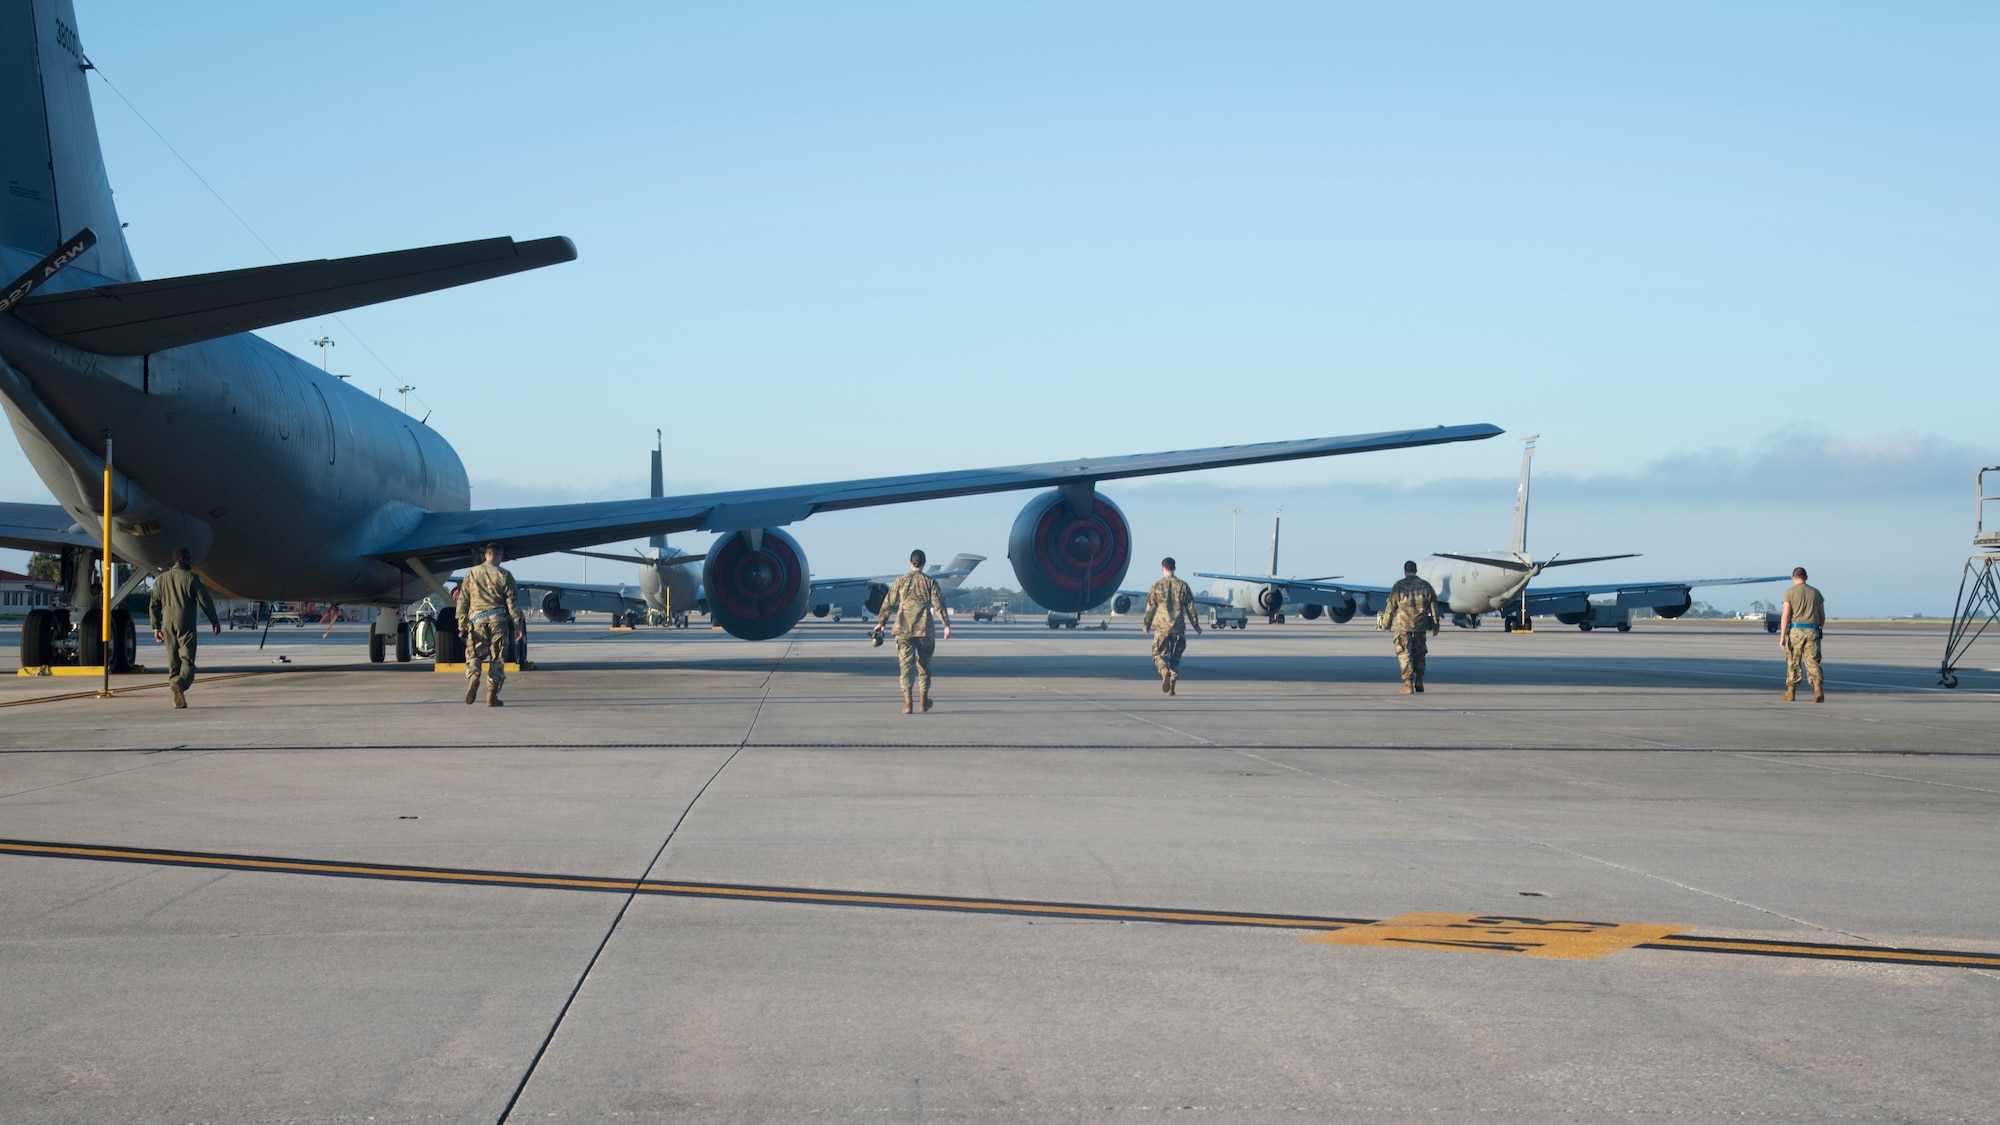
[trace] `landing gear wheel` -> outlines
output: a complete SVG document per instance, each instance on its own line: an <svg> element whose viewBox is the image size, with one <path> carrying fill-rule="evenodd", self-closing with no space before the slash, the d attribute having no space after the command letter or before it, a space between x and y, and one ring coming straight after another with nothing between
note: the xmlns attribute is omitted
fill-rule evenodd
<svg viewBox="0 0 2000 1125"><path fill-rule="evenodd" d="M1579 630L1586 633L1593 631L1594 627L1593 623L1589 622L1581 622L1578 626ZM1511 632L1513 627L1510 623L1508 627Z"/></svg>
<svg viewBox="0 0 2000 1125"><path fill-rule="evenodd" d="M1958 687L1959 680L1951 670L1944 670L1941 673L1939 684L1943 687L1949 689L1954 689Z"/></svg>
<svg viewBox="0 0 2000 1125"><path fill-rule="evenodd" d="M395 643L395 655L397 663L409 663L412 659L412 642L410 626L408 622L398 621Z"/></svg>
<svg viewBox="0 0 2000 1125"><path fill-rule="evenodd" d="M104 665L106 653L101 633L99 610L93 609L85 613L80 623L77 636L78 664L84 667L100 667Z"/></svg>
<svg viewBox="0 0 2000 1125"><path fill-rule="evenodd" d="M1631 631L1631 625L1629 621L1621 622L1616 626L1618 632L1624 633Z"/></svg>
<svg viewBox="0 0 2000 1125"><path fill-rule="evenodd" d="M375 664L385 663L387 636L378 632L371 631L368 638L368 648L369 662Z"/></svg>
<svg viewBox="0 0 2000 1125"><path fill-rule="evenodd" d="M20 663L23 668L37 669L53 663L55 632L54 614L49 609L35 609L28 613L23 624L20 642Z"/></svg>
<svg viewBox="0 0 2000 1125"><path fill-rule="evenodd" d="M114 673L130 673L137 663L136 657L137 651L136 628L129 612L121 608L113 611L111 625L112 640L111 669Z"/></svg>
<svg viewBox="0 0 2000 1125"><path fill-rule="evenodd" d="M437 614L435 620L435 659L438 664L462 664L465 658L463 639L459 634L455 608L446 608Z"/></svg>

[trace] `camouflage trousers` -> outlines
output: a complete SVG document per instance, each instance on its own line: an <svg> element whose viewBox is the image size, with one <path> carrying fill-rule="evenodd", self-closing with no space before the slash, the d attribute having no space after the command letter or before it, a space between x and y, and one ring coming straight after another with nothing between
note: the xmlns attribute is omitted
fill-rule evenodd
<svg viewBox="0 0 2000 1125"><path fill-rule="evenodd" d="M195 675L195 657L197 646L197 634L194 629L178 630L166 627L162 630L167 658L169 681L185 691L193 682Z"/></svg>
<svg viewBox="0 0 2000 1125"><path fill-rule="evenodd" d="M1400 631L1395 634L1394 643L1402 678L1414 682L1421 682L1425 674L1428 639L1428 634L1420 630L1405 632Z"/></svg>
<svg viewBox="0 0 2000 1125"><path fill-rule="evenodd" d="M1157 670L1163 673L1177 671L1186 648L1186 635L1183 629L1155 629L1152 645L1153 660Z"/></svg>
<svg viewBox="0 0 2000 1125"><path fill-rule="evenodd" d="M485 665L488 690L498 694L506 679L505 663L512 627L512 621L504 613L471 623L465 635L466 643L465 666L468 679L475 687L481 679L481 665Z"/></svg>
<svg viewBox="0 0 2000 1125"><path fill-rule="evenodd" d="M1793 628L1788 630L1786 639L1787 661L1786 687L1794 687L1801 681L1802 675L1818 690L1822 684L1821 651L1821 630L1814 628Z"/></svg>
<svg viewBox="0 0 2000 1125"><path fill-rule="evenodd" d="M935 649L935 639L930 636L899 637L896 643L902 692L927 698L930 685L930 665Z"/></svg>

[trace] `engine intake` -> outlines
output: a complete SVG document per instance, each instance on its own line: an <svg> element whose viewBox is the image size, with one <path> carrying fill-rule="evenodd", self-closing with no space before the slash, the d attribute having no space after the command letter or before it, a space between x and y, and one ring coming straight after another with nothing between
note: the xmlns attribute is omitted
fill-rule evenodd
<svg viewBox="0 0 2000 1125"><path fill-rule="evenodd" d="M1284 604L1284 592L1281 588L1273 586L1264 586L1259 589L1255 598L1256 603L1260 611L1268 616L1274 616L1281 612Z"/></svg>
<svg viewBox="0 0 2000 1125"><path fill-rule="evenodd" d="M766 528L759 548L752 549L748 532L731 532L711 547L703 567L703 584L711 620L734 636L748 640L771 639L785 634L807 614L810 577L803 549L785 532Z"/></svg>
<svg viewBox="0 0 2000 1125"><path fill-rule="evenodd" d="M1342 603L1326 606L1326 613L1335 624L1345 624L1353 619L1357 611L1357 604L1352 597L1345 599Z"/></svg>
<svg viewBox="0 0 2000 1125"><path fill-rule="evenodd" d="M561 601L560 592L551 590L545 595L541 602L540 608L544 616L548 621L556 623L566 623L574 620L574 612L564 608Z"/></svg>
<svg viewBox="0 0 2000 1125"><path fill-rule="evenodd" d="M1660 617L1671 619L1681 617L1692 608L1693 601L1691 591L1684 591L1682 600L1676 605L1654 606L1655 611Z"/></svg>
<svg viewBox="0 0 2000 1125"><path fill-rule="evenodd" d="M1059 491L1051 491L1034 498L1018 515L1009 536L1008 557L1023 591L1036 603L1051 611L1080 613L1090 610L1116 591L1129 569L1131 550L1130 526L1118 506L1102 495L1094 495L1090 511L1080 516L1073 514Z"/></svg>

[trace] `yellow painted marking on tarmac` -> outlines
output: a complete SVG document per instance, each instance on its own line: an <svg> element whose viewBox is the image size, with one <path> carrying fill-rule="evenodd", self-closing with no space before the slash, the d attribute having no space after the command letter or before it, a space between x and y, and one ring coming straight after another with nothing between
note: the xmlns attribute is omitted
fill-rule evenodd
<svg viewBox="0 0 2000 1125"><path fill-rule="evenodd" d="M1646 943L1648 947L1678 951L1715 952L1813 958L1824 960L1865 961L2000 969L2000 954L1971 951L1915 950L1860 946L1834 946L1810 943L1730 940L1725 943L1671 937Z"/></svg>
<svg viewBox="0 0 2000 1125"><path fill-rule="evenodd" d="M726 900L855 906L1316 931L1298 940L1314 943L1492 953L1576 960L1595 959L1632 947L1664 950L2000 970L2000 953L1679 936L1691 927L1510 916L1417 912L1375 922L1351 919L1157 909L1099 904L990 900L901 894L406 867L240 855L223 855L0 839L0 854L91 859L203 868L384 879L393 881L615 892Z"/></svg>
<svg viewBox="0 0 2000 1125"><path fill-rule="evenodd" d="M1462 951L1581 960L1594 959L1691 929L1683 926L1428 912L1414 912L1372 923L1305 937L1300 941L1330 944Z"/></svg>
<svg viewBox="0 0 2000 1125"><path fill-rule="evenodd" d="M92 690L0 702L0 708L23 706L82 698L100 698L99 692ZM210 676L197 676L195 685L204 685L245 678L271 675L276 673L251 672ZM139 691L160 689L168 686L166 681L154 683L113 688L111 694L116 695Z"/></svg>
<svg viewBox="0 0 2000 1125"><path fill-rule="evenodd" d="M105 672L102 666L43 666L41 667L24 667L17 670L16 675L24 677L50 676L54 677L73 676L86 676L94 678L101 678ZM136 665L125 673L112 673L137 675L145 674L147 670L144 666Z"/></svg>
<svg viewBox="0 0 2000 1125"><path fill-rule="evenodd" d="M463 663L436 663L433 670L442 673L456 673L463 676L467 666ZM523 670L522 666L513 662L509 662L504 665L504 670L509 673L518 672ZM534 662L530 661L526 670L534 670Z"/></svg>

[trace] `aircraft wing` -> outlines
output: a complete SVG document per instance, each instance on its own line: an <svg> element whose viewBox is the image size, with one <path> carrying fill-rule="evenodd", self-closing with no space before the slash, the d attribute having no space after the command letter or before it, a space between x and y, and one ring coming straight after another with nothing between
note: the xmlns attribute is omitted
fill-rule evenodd
<svg viewBox="0 0 2000 1125"><path fill-rule="evenodd" d="M643 594L636 585L625 585L549 582L517 579L517 588L522 593L521 606L524 613L531 611L547 593L555 593L566 609L616 613L635 608L643 612L648 607Z"/></svg>
<svg viewBox="0 0 2000 1125"><path fill-rule="evenodd" d="M1526 594L1527 610L1530 615L1550 615L1558 613L1583 612L1592 598L1615 597L1617 605L1624 608L1652 608L1677 606L1686 602L1693 587L1768 583L1789 580L1789 574L1776 576L1725 578L1558 587L1531 587Z"/></svg>
<svg viewBox="0 0 2000 1125"><path fill-rule="evenodd" d="M459 559L475 545L494 540L505 542L511 554L523 556L689 530L724 532L786 525L821 512L1262 463L1331 456L1490 438L1504 431L1487 423L1136 455L662 498L454 512L407 511L403 526L381 536L369 554L394 563Z"/></svg>
<svg viewBox="0 0 2000 1125"><path fill-rule="evenodd" d="M30 551L57 551L64 547L99 547L99 539L85 529L62 507L52 504L0 503L0 547Z"/></svg>
<svg viewBox="0 0 2000 1125"><path fill-rule="evenodd" d="M1151 589L1144 590L1120 590L1112 597L1113 614L1124 615L1135 612L1143 612ZM1192 599L1197 605L1220 608L1232 608L1232 604L1226 600L1196 593Z"/></svg>
<svg viewBox="0 0 2000 1125"><path fill-rule="evenodd" d="M1312 602L1314 598L1295 596L1302 594L1342 598L1352 595L1371 595L1386 596L1390 591L1389 587L1320 580L1290 579L1275 578L1267 575L1243 575L1219 573L1197 572L1198 577L1236 581L1283 587L1289 593L1288 601Z"/></svg>

